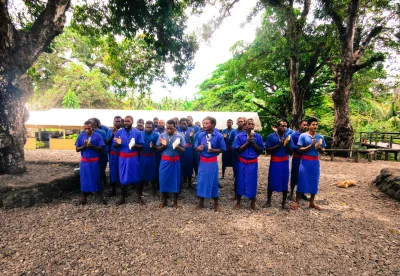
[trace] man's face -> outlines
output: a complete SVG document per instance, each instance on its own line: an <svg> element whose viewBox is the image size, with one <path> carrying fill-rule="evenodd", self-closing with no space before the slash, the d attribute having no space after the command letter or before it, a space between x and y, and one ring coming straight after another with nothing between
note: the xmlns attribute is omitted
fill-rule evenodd
<svg viewBox="0 0 400 276"><path fill-rule="evenodd" d="M286 122L282 122L282 120L279 124L279 127L278 125L277 129L280 134L284 134L286 131L287 127L287 123Z"/></svg>
<svg viewBox="0 0 400 276"><path fill-rule="evenodd" d="M148 135L149 134L151 133L153 128L152 125L153 124L146 124L145 127L145 131Z"/></svg>
<svg viewBox="0 0 400 276"><path fill-rule="evenodd" d="M303 121L300 125L299 130L300 128L300 132L303 132L307 131L308 124L306 123L308 122Z"/></svg>
<svg viewBox="0 0 400 276"><path fill-rule="evenodd" d="M90 136L93 132L93 129L92 125L88 124L89 125L84 125L84 130L86 134L86 135Z"/></svg>
<svg viewBox="0 0 400 276"><path fill-rule="evenodd" d="M193 118L189 116L187 117L188 121L188 126L192 126L193 124Z"/></svg>
<svg viewBox="0 0 400 276"><path fill-rule="evenodd" d="M133 120L129 117L125 117L124 120L124 128L127 129L131 129L133 124Z"/></svg>
<svg viewBox="0 0 400 276"><path fill-rule="evenodd" d="M144 129L144 122L140 120L138 120L137 123L137 129L141 131L145 130Z"/></svg>
<svg viewBox="0 0 400 276"><path fill-rule="evenodd" d="M165 123L164 120L159 120L158 125L160 128L164 128L165 127Z"/></svg>
<svg viewBox="0 0 400 276"><path fill-rule="evenodd" d="M244 123L243 119L239 119L238 118L237 123L238 128L242 128Z"/></svg>
<svg viewBox="0 0 400 276"><path fill-rule="evenodd" d="M175 132L175 126L172 124L167 124L166 126L166 130L168 135L173 135Z"/></svg>
<svg viewBox="0 0 400 276"><path fill-rule="evenodd" d="M186 121L182 121L180 124L182 130L186 130L188 126L188 123Z"/></svg>
<svg viewBox="0 0 400 276"><path fill-rule="evenodd" d="M157 119L153 119L153 123L154 127L157 127L159 123L159 120Z"/></svg>
<svg viewBox="0 0 400 276"><path fill-rule="evenodd" d="M232 127L233 123L232 121L227 121L227 127L230 128Z"/></svg>
<svg viewBox="0 0 400 276"><path fill-rule="evenodd" d="M254 130L255 125L253 120L248 120L246 126L247 126L247 130Z"/></svg>
<svg viewBox="0 0 400 276"><path fill-rule="evenodd" d="M308 127L309 130L316 132L318 128L318 122L312 122Z"/></svg>
<svg viewBox="0 0 400 276"><path fill-rule="evenodd" d="M206 131L212 130L213 126L210 121L211 120L204 120L203 123L203 129Z"/></svg>
<svg viewBox="0 0 400 276"><path fill-rule="evenodd" d="M117 129L121 128L122 124L122 118L114 118L113 125L115 126L113 127Z"/></svg>

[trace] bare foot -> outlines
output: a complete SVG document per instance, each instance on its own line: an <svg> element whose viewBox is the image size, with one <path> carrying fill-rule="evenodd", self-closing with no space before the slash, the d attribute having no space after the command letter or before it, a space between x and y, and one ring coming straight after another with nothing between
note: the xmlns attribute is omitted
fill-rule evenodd
<svg viewBox="0 0 400 276"><path fill-rule="evenodd" d="M180 209L182 207L177 204L179 203L173 203L173 206L172 207L176 209Z"/></svg>
<svg viewBox="0 0 400 276"><path fill-rule="evenodd" d="M258 210L257 206L254 204L255 205L251 204L250 206L251 210L256 211Z"/></svg>
<svg viewBox="0 0 400 276"><path fill-rule="evenodd" d="M215 203L214 206L214 211L216 212L220 211L220 207L219 203Z"/></svg>
<svg viewBox="0 0 400 276"><path fill-rule="evenodd" d="M294 201L294 197L293 194L290 194L288 197L288 198L290 201Z"/></svg>
<svg viewBox="0 0 400 276"><path fill-rule="evenodd" d="M318 205L314 203L312 205L310 202L309 207L309 208L313 208L319 211L321 211L323 208Z"/></svg>
<svg viewBox="0 0 400 276"><path fill-rule="evenodd" d="M234 210L239 210L241 206L239 206L241 205L236 203L234 206Z"/></svg>
<svg viewBox="0 0 400 276"><path fill-rule="evenodd" d="M267 208L271 207L271 202L266 202L263 206L263 208Z"/></svg>
<svg viewBox="0 0 400 276"><path fill-rule="evenodd" d="M297 210L299 206L299 203L297 202L295 202L291 205L290 209L293 210Z"/></svg>
<svg viewBox="0 0 400 276"><path fill-rule="evenodd" d="M137 203L141 205L146 205L146 204L142 197L141 196L137 196Z"/></svg>
<svg viewBox="0 0 400 276"><path fill-rule="evenodd" d="M197 210L203 209L204 207L204 205L199 203L196 207Z"/></svg>
<svg viewBox="0 0 400 276"><path fill-rule="evenodd" d="M167 206L167 202L165 201L163 201L159 206L159 208L163 208Z"/></svg>

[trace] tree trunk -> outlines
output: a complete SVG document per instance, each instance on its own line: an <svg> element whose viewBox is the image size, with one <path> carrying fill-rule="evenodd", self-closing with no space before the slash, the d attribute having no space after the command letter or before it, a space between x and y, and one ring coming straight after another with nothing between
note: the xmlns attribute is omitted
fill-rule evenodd
<svg viewBox="0 0 400 276"><path fill-rule="evenodd" d="M338 77L336 83L336 89L332 97L334 102L334 109L335 113L333 135L333 141L332 148L351 149L354 139L354 133L353 128L350 122L349 109L350 91L350 87L352 79L353 74L351 71L351 64L342 64L341 77Z"/></svg>
<svg viewBox="0 0 400 276"><path fill-rule="evenodd" d="M24 158L24 145L26 141L26 133L24 124L28 118L28 113L25 107L26 100L30 93L26 93L33 90L28 87L31 85L28 77L24 76L18 80L19 84L21 89L7 83L3 78L0 85L0 165L0 174L20 174L25 172L26 170ZM26 86L23 89L21 86Z"/></svg>
<svg viewBox="0 0 400 276"><path fill-rule="evenodd" d="M301 95L301 92L299 88L299 66L298 57L296 56L291 56L290 61L290 90L292 101L292 126L294 129L298 129L299 124L300 120L302 120L304 116L304 112L303 108L304 102L304 95Z"/></svg>

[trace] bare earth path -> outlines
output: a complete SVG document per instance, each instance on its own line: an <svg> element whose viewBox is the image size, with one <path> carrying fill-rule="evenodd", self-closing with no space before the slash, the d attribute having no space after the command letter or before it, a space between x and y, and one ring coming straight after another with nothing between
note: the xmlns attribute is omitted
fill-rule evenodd
<svg viewBox="0 0 400 276"><path fill-rule="evenodd" d="M147 206L138 206L130 197L127 205L116 207L112 198L108 206L98 205L92 198L88 206L76 207L71 203L78 198L78 194L73 194L64 199L50 204L24 209L0 210L0 270L2 275L147 275L247 275L400 275L400 204L377 191L371 183L384 167L399 167L399 163L379 161L359 163L347 162L339 159L335 162L323 161L320 191L317 199L324 209L320 212L306 208L305 204L297 211L281 211L279 207L280 195L274 195L273 208L251 212L248 207L249 202L245 199L242 210L233 211L231 169L227 168L227 176L221 183L222 212L213 213L211 202L207 202L207 209L200 211L195 210L196 198L193 191L183 188L182 209L176 210L169 208L158 210L158 198L146 195ZM265 203L269 158L260 157L258 206ZM74 161L75 153L68 151L51 155L44 150L41 154L42 160L56 158ZM338 180L356 179L359 185L348 189L340 189L332 185Z"/></svg>

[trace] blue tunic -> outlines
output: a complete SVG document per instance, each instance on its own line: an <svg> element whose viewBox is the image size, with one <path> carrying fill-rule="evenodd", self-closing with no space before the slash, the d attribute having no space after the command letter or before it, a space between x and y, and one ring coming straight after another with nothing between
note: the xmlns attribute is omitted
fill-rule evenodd
<svg viewBox="0 0 400 276"><path fill-rule="evenodd" d="M222 151L226 151L226 146L222 134L215 130L209 136L206 131L201 132L198 136L195 143L195 148L201 145L204 145L204 149L200 153L200 161L198 173L197 184L197 195L204 198L215 198L219 196L218 167L218 161L217 159L218 153L208 152L207 141L209 141L212 149L221 149ZM209 139L207 140L207 136Z"/></svg>
<svg viewBox="0 0 400 276"><path fill-rule="evenodd" d="M196 151L195 146L195 142L202 131L199 131L194 134L194 140L193 140L194 142L192 146L193 152L193 167L197 170L199 166L200 160L200 154Z"/></svg>
<svg viewBox="0 0 400 276"><path fill-rule="evenodd" d="M119 162L119 170L120 184L125 185L132 184L140 182L140 167L138 155L137 148L129 149L129 144L132 138L136 139L134 144L143 145L143 138L141 132L134 128L129 131L124 130L126 129L121 129L116 132L115 137L120 137L122 140L120 148L119 146L120 151ZM113 141L112 151L115 149L115 141Z"/></svg>
<svg viewBox="0 0 400 276"><path fill-rule="evenodd" d="M88 148L81 151L80 173L81 191L84 192L97 192L102 190L102 184L100 172L100 164L99 153L93 149ZM95 146L105 147L103 138L98 134L94 132L91 136L86 135L86 133L81 133L75 142L75 146L80 147L84 145L85 140L91 139L90 143Z"/></svg>
<svg viewBox="0 0 400 276"><path fill-rule="evenodd" d="M268 191L283 192L288 191L289 175L289 156L286 147L282 146L272 152L269 170L268 181ZM279 137L277 133L273 133L268 136L266 143L266 147L269 148L273 147L279 144L282 137ZM293 142L294 141L290 140L290 147L293 148ZM289 136L285 133L283 139L285 139Z"/></svg>
<svg viewBox="0 0 400 276"><path fill-rule="evenodd" d="M298 145L297 145L299 137L301 133L299 130L291 135L291 139L292 139L294 145L293 148L293 152L294 152L292 160L291 174L290 181L291 185L293 186L297 185L298 179L299 170L301 158L301 154L298 150Z"/></svg>
<svg viewBox="0 0 400 276"><path fill-rule="evenodd" d="M320 175L320 168L319 153L315 147L311 147L307 152L303 152L302 158L300 164L298 180L297 187L297 192L304 193L317 194L318 190L319 181ZM312 137L308 133L304 133L299 136L298 146L302 147L306 147L312 143ZM316 143L322 139L322 147L325 148L326 144L324 139L322 135L316 133Z"/></svg>
<svg viewBox="0 0 400 276"><path fill-rule="evenodd" d="M237 176L236 172L237 166L237 153L234 151L232 154L232 161L234 177L234 180L237 186ZM235 145L234 144L236 136L242 132L244 131L239 131L238 129L234 129L231 133L229 140L229 142L230 144L231 142L233 149Z"/></svg>
<svg viewBox="0 0 400 276"><path fill-rule="evenodd" d="M244 196L250 199L256 197L257 192L258 180L258 161L257 159L259 155L255 150L253 145L251 143L242 153L238 153L237 176L237 189L236 193L240 196ZM248 141L247 133L243 132L237 135L235 145L235 150L237 150L244 144ZM261 149L264 147L263 140L260 134L254 132L254 141L257 146Z"/></svg>
<svg viewBox="0 0 400 276"><path fill-rule="evenodd" d="M173 149L173 144L175 140L179 138L181 147L185 147L184 137L178 133L173 134L175 135L169 136L166 131L165 133L161 134L160 137L167 140L167 145L162 152L162 157L160 163L159 174L160 192L162 193L166 192L173 193L179 193L180 189L181 179L180 163L179 161L180 153L175 149ZM157 144L159 147L162 143L158 140Z"/></svg>
<svg viewBox="0 0 400 276"><path fill-rule="evenodd" d="M231 131L232 133L234 129L224 129L221 134L224 136L225 133L226 137L224 140L226 145L227 151L222 154L222 163L224 167L233 167L233 152L234 152L232 144L233 143L230 139Z"/></svg>
<svg viewBox="0 0 400 276"><path fill-rule="evenodd" d="M120 148L116 148L111 146L109 146L109 171L110 181L113 183L118 183L119 181L119 168L118 166L119 162ZM109 129L108 133L107 134L107 139L114 138L113 131L113 129Z"/></svg>
<svg viewBox="0 0 400 276"><path fill-rule="evenodd" d="M195 133L202 131L201 130L201 128L199 126L195 125L193 125L192 128L193 128Z"/></svg>
<svg viewBox="0 0 400 276"><path fill-rule="evenodd" d="M157 175L156 148L150 148L150 143L156 146L159 139L159 133L152 131L149 135L144 131L142 134L144 143L143 148L140 153L140 177L141 181L152 181L157 179Z"/></svg>
<svg viewBox="0 0 400 276"><path fill-rule="evenodd" d="M190 135L190 131L194 133L194 129L190 127L186 127L188 128L184 130L181 127L178 131L185 139L185 151L180 157L181 171L181 175L187 177L188 177L192 176L193 172L194 165L194 160L192 143Z"/></svg>

